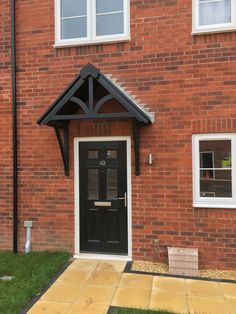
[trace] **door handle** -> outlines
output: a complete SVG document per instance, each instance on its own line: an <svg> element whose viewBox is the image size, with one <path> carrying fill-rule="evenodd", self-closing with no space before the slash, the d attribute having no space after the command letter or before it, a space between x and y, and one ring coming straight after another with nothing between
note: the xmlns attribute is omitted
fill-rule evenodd
<svg viewBox="0 0 236 314"><path fill-rule="evenodd" d="M124 195L125 196L117 199L121 200L124 200L124 206L127 207L127 194L125 191Z"/></svg>

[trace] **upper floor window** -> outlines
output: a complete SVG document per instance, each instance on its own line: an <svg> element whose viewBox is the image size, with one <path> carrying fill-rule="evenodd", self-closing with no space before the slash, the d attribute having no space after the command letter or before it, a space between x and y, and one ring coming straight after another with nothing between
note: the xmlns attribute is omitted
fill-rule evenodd
<svg viewBox="0 0 236 314"><path fill-rule="evenodd" d="M201 135L194 135L193 138L193 201L195 207L229 207L236 208L236 134L205 134Z"/></svg>
<svg viewBox="0 0 236 314"><path fill-rule="evenodd" d="M55 36L56 46L76 45L94 43L127 40L129 39L130 24L129 19L129 0L55 0Z"/></svg>
<svg viewBox="0 0 236 314"><path fill-rule="evenodd" d="M193 0L193 33L199 33L218 32L225 31L236 30L236 0Z"/></svg>

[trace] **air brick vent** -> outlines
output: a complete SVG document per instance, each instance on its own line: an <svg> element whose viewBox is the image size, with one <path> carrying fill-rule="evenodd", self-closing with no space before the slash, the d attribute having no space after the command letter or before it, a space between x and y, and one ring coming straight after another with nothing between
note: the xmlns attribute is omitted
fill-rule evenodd
<svg viewBox="0 0 236 314"><path fill-rule="evenodd" d="M194 276L198 276L198 249L193 248L191 249L187 248L169 247L168 248L168 252L169 270L170 274L177 275Z"/></svg>

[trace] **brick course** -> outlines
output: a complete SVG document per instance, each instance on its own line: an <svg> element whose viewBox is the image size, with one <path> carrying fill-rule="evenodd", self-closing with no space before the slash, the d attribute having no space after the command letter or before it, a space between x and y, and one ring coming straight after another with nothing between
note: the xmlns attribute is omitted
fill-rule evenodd
<svg viewBox="0 0 236 314"><path fill-rule="evenodd" d="M236 51L236 32L192 36L191 31L191 1L157 0L131 0L131 42L104 44L66 48L54 48L54 13L53 0L16 1L17 49L17 87L19 136L19 244L22 251L25 239L24 220L33 220L33 250L74 250L73 138L80 136L113 136L132 135L130 122L114 121L92 121L84 123L73 122L70 126L70 177L64 177L62 161L54 132L51 128L37 126L36 121L39 117L80 71L81 67L90 62L99 68L104 74L111 74L124 86L143 103L147 104L156 115L156 122L151 126L141 129L141 176L137 178L132 170L133 258L162 261L167 261L167 246L199 247L200 268L209 268L236 269L235 239L236 235L236 209L209 209L192 207L192 134L218 132L236 132L236 73L235 69ZM1 114L0 127L1 132L0 177L0 249L11 249L12 183L11 104L10 31L9 0L2 0L0 14L0 50L1 54L0 67ZM149 166L147 162L149 152L153 153L153 165Z"/></svg>

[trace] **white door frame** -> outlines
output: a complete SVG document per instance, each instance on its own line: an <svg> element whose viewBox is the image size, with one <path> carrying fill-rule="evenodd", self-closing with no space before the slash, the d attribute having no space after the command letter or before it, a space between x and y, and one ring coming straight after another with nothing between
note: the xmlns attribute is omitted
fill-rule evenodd
<svg viewBox="0 0 236 314"><path fill-rule="evenodd" d="M131 189L131 140L130 136L126 136L116 137L108 136L106 137L82 137L74 138L74 190L75 212L74 216L75 238L75 252L74 257L77 258L104 259L117 260L132 260L132 226ZM79 142L104 142L107 141L126 141L127 157L127 207L128 241L128 255L113 255L80 253L80 232L79 228L80 206L79 183Z"/></svg>

